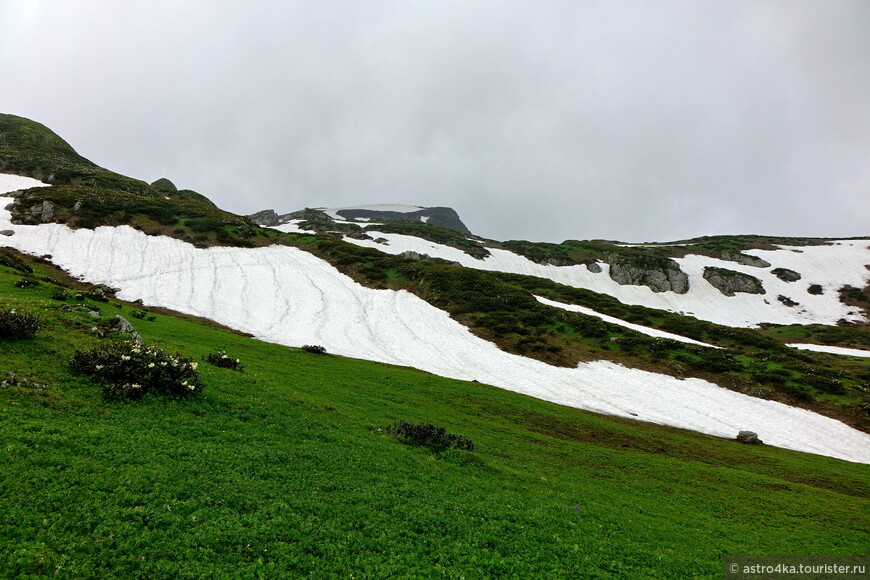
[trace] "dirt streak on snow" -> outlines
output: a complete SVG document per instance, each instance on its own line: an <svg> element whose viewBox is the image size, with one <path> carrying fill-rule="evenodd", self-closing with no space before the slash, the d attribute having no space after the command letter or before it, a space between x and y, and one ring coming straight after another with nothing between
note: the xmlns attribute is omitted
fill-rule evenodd
<svg viewBox="0 0 870 580"><path fill-rule="evenodd" d="M521 274L545 278L570 286L588 289L613 296L625 303L689 314L697 318L728 326L751 327L764 322L783 324L835 324L841 319L856 321L864 321L859 311L840 302L836 291L846 284L862 288L870 282L870 273L864 264L870 264L870 240L842 240L830 245L795 247L782 247L777 250L753 250L752 254L772 263L770 268L759 268L694 254L674 259L689 277L690 290L682 295L671 292L656 293L646 286L619 285L609 277L609 264L600 263L601 273L592 273L584 265L558 266L539 264L506 250L488 247L491 255L483 259L477 259L458 249L410 236L368 230L369 235L385 238L389 244L378 244L371 241L345 238L348 242L393 254L411 251L458 262L464 266L484 270ZM727 297L702 278L705 266L713 266L745 273L760 278L766 291L764 295L742 294ZM778 266L799 272L803 278L797 282L785 282L770 272ZM812 283L823 286L823 295L811 295L806 291ZM776 298L781 295L800 303L790 308Z"/></svg>
<svg viewBox="0 0 870 580"><path fill-rule="evenodd" d="M472 379L564 405L733 438L740 429L754 430L768 444L870 464L870 436L829 418L775 402L748 397L698 379L682 380L599 361L569 369L556 367L505 352L477 337L443 312L408 292L364 288L320 259L297 248L280 246L252 249L222 247L199 249L176 239L148 236L128 226L72 230L56 223L37 226L11 225L8 211L0 209L0 229L14 229L13 237L0 237L0 243L36 255L51 254L56 264L84 280L120 288L119 297L206 317L271 342L294 346L309 343L321 344L333 353L412 367L455 379Z"/></svg>
<svg viewBox="0 0 870 580"><path fill-rule="evenodd" d="M595 316L607 322L628 328L649 336L668 339L685 343L706 347L719 349L720 347L701 342L696 340L656 329L636 324L630 323L621 319L600 313L592 309L578 305L562 303L538 296L534 296L538 301L546 305L557 307L565 310L577 312L591 316Z"/></svg>

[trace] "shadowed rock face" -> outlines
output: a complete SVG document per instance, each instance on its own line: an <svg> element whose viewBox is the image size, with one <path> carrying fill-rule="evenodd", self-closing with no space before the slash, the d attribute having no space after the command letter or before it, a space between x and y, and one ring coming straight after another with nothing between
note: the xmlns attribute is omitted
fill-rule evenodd
<svg viewBox="0 0 870 580"><path fill-rule="evenodd" d="M464 234L472 235L470 231L461 220L454 209L446 207L431 207L412 212L401 212L364 209L339 209L336 213L344 219L352 221L361 219L370 220L398 220L416 222L422 222L432 225L454 230ZM305 208L307 209L285 214L277 214L274 210L268 209L247 216L256 224L264 226L273 226L283 224L290 220L297 219L333 221L323 210Z"/></svg>
<svg viewBox="0 0 870 580"><path fill-rule="evenodd" d="M336 213L346 219L357 219L361 218L376 219L397 219L418 222L425 217L425 223L450 229L466 234L472 234L459 217L456 211L448 207L433 207L422 209L418 211L406 213L365 209L340 209Z"/></svg>
<svg viewBox="0 0 870 580"><path fill-rule="evenodd" d="M282 222L280 217L273 209L267 209L255 213L248 216L253 222L259 225L269 227L278 225Z"/></svg>
<svg viewBox="0 0 870 580"><path fill-rule="evenodd" d="M705 267L703 276L708 282L726 296L733 296L737 293L764 294L765 291L760 280L747 274L720 268L710 267Z"/></svg>
<svg viewBox="0 0 870 580"><path fill-rule="evenodd" d="M676 262L668 259L662 260L661 263L645 265L634 263L618 256L611 256L608 260L610 264L610 277L616 282L623 285L643 285L650 288L655 292L663 292L670 291L680 294L688 293L689 285L688 276L681 270Z"/></svg>

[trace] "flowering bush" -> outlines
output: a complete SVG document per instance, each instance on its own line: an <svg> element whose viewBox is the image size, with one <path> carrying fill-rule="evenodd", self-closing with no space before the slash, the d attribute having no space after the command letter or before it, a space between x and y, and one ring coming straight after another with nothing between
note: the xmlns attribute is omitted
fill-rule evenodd
<svg viewBox="0 0 870 580"><path fill-rule="evenodd" d="M70 364L73 370L102 379L107 385L104 389L104 395L110 399L124 398L136 399L149 392L166 395L187 396L201 392L204 388L196 371L197 363L178 354L170 355L155 345L145 347L135 342L125 341L102 346L88 351L76 351L73 355Z"/></svg>
<svg viewBox="0 0 870 580"><path fill-rule="evenodd" d="M29 338L36 334L43 326L42 321L34 315L29 313L20 313L13 309L4 309L0 311L0 338L9 339L20 339Z"/></svg>
<svg viewBox="0 0 870 580"><path fill-rule="evenodd" d="M31 278L21 278L14 283L14 286L20 288L25 288L33 286L39 286L40 284L38 281Z"/></svg>
<svg viewBox="0 0 870 580"><path fill-rule="evenodd" d="M208 363L221 368L227 368L238 371L243 371L243 366L239 360L228 356L225 351L221 350L201 357Z"/></svg>
<svg viewBox="0 0 870 580"><path fill-rule="evenodd" d="M427 447L437 452L452 448L462 450L473 451L475 446L471 440L461 435L448 433L445 428L426 423L414 424L401 420L388 426L386 430L394 435L405 444Z"/></svg>

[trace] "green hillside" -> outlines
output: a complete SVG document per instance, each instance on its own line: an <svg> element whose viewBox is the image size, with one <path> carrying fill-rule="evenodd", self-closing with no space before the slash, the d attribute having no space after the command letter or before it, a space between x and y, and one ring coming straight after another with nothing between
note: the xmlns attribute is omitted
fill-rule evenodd
<svg viewBox="0 0 870 580"><path fill-rule="evenodd" d="M129 578L410 578L719 577L722 554L865 554L870 524L870 467L776 448L748 446L687 431L598 415L555 405L480 384L445 379L414 370L261 343L213 324L101 298L51 266L5 251L0 268L0 310L36 313L45 328L30 339L0 339L3 382L0 388L0 572L8 577ZM140 401L106 402L92 379L73 372L67 364L72 354L120 338L107 330L116 313L128 318L147 343L196 359L222 349L245 365L241 372L199 363L203 393L184 399L148 395ZM400 443L385 428L397 420L434 423L473 440L475 451L433 451ZM22 277L38 283L15 285Z"/></svg>

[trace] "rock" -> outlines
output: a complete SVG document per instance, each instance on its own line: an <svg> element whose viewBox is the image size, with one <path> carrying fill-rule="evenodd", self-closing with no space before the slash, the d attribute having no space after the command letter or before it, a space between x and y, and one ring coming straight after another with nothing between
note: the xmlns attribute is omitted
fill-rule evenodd
<svg viewBox="0 0 870 580"><path fill-rule="evenodd" d="M269 227L279 225L280 221L281 221L277 213L274 210L268 209L246 216L249 218L256 224Z"/></svg>
<svg viewBox="0 0 870 580"><path fill-rule="evenodd" d="M724 251L721 255L721 259L738 263L742 265L764 268L770 267L770 263L760 258L739 252L734 252Z"/></svg>
<svg viewBox="0 0 870 580"><path fill-rule="evenodd" d="M130 323L130 322L120 315L116 315L117 323L117 331L123 333L130 334L134 342L138 343L142 342L141 336Z"/></svg>
<svg viewBox="0 0 870 580"><path fill-rule="evenodd" d="M801 274L792 270L783 268L776 268L770 271L780 279L787 282L793 282L797 281L801 279Z"/></svg>
<svg viewBox="0 0 870 580"><path fill-rule="evenodd" d="M0 230L0 235L7 236L11 236L15 234L14 230Z"/></svg>
<svg viewBox="0 0 870 580"><path fill-rule="evenodd" d="M807 292L812 295L822 295L824 291L822 286L818 284L812 284L807 288Z"/></svg>
<svg viewBox="0 0 870 580"><path fill-rule="evenodd" d="M783 295L779 295L776 300L778 300L786 306L790 307L794 307L799 305L799 303L795 301L790 298Z"/></svg>
<svg viewBox="0 0 870 580"><path fill-rule="evenodd" d="M737 436L736 440L741 443L755 445L759 445L763 444L763 441L759 439L757 433L750 431L740 431Z"/></svg>
<svg viewBox="0 0 870 580"><path fill-rule="evenodd" d="M589 272L596 273L601 273L602 271L602 267L596 262L588 262L590 263L586 263L586 267Z"/></svg>
<svg viewBox="0 0 870 580"><path fill-rule="evenodd" d="M90 310L89 309L88 314L89 316L93 318L98 318L100 317L100 313L98 311Z"/></svg>
<svg viewBox="0 0 870 580"><path fill-rule="evenodd" d="M760 280L750 275L725 269L712 267L705 267L703 277L706 280L723 294L727 296L734 296L736 292L755 294L764 294L765 291Z"/></svg>
<svg viewBox="0 0 870 580"><path fill-rule="evenodd" d="M676 262L667 258L649 262L648 264L641 265L631 262L623 257L610 255L608 259L610 266L610 277L619 284L626 285L644 285L656 292L672 291L678 294L685 294L689 288L688 276L681 270Z"/></svg>
<svg viewBox="0 0 870 580"><path fill-rule="evenodd" d="M81 209L82 205L82 201L81 200L77 200L72 209L73 213L78 213Z"/></svg>
<svg viewBox="0 0 870 580"><path fill-rule="evenodd" d="M48 201L43 201L42 208L41 216L41 220L43 223L47 223L51 221L54 217L55 207Z"/></svg>

